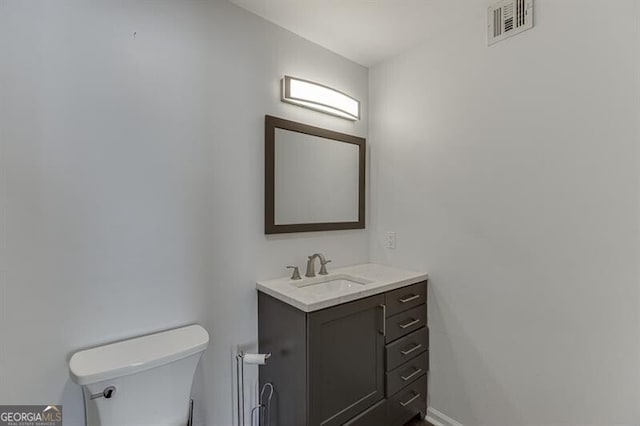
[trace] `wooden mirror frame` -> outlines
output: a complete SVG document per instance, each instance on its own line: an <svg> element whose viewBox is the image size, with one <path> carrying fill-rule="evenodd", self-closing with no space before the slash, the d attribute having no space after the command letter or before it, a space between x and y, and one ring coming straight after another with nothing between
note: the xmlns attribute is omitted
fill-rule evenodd
<svg viewBox="0 0 640 426"><path fill-rule="evenodd" d="M338 230L365 229L365 188L366 152L366 139L304 124L267 115L265 119L265 234L273 234ZM275 132L276 128L356 145L359 147L359 167L358 220L351 222L298 223L294 224L275 224Z"/></svg>

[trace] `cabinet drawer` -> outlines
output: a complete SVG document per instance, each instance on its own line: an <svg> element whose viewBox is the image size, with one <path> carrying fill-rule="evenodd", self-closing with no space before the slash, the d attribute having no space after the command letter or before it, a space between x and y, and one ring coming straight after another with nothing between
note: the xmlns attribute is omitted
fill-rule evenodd
<svg viewBox="0 0 640 426"><path fill-rule="evenodd" d="M386 334L385 341L388 343L393 341L416 330L425 326L426 325L427 309L425 303L416 307L393 316L386 319Z"/></svg>
<svg viewBox="0 0 640 426"><path fill-rule="evenodd" d="M428 351L427 351L403 364L392 371L386 373L386 395L390 396L396 393L406 386L427 373L428 369Z"/></svg>
<svg viewBox="0 0 640 426"><path fill-rule="evenodd" d="M405 388L387 400L387 425L390 426L402 425L419 413L423 416L426 415L427 385L427 377L423 376Z"/></svg>
<svg viewBox="0 0 640 426"><path fill-rule="evenodd" d="M428 327L424 327L390 344L386 345L386 370L390 371L427 350L429 345Z"/></svg>
<svg viewBox="0 0 640 426"><path fill-rule="evenodd" d="M386 419L386 404L387 400L384 399L379 402L361 414L345 423L344 426L387 426L385 421Z"/></svg>
<svg viewBox="0 0 640 426"><path fill-rule="evenodd" d="M426 303L427 293L427 281L391 291L385 294L385 301L387 316L392 316L413 307Z"/></svg>

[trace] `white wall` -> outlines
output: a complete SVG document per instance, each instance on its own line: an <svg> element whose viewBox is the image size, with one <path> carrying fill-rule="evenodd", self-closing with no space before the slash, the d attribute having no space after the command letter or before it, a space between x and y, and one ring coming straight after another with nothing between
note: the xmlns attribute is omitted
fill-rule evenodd
<svg viewBox="0 0 640 426"><path fill-rule="evenodd" d="M67 360L74 351L97 344L197 321L208 327L212 340L196 379L196 401L200 425L231 425L231 347L257 340L254 280L285 275L284 265L296 263L302 267L306 255L321 250L339 266L368 260L368 233L359 231L265 237L263 233L263 150L264 114L270 114L365 137L368 120L353 123L279 102L279 79L286 73L323 82L353 94L367 104L367 70L223 1L80 1L32 2L0 0L0 387L0 403L64 403L66 425L82 425L81 391L68 380Z"/></svg>
<svg viewBox="0 0 640 426"><path fill-rule="evenodd" d="M640 300L638 263L640 252L640 171L638 115L640 111L639 6L636 0L597 1L593 0L537 0L536 29L490 48L486 47L486 2L468 2L468 10L453 26L414 49L370 70L370 140L372 147L372 260L425 270L431 274L430 309L432 371L430 379L430 405L467 426L576 425L640 425ZM397 250L386 250L383 245L385 231L397 231Z"/></svg>

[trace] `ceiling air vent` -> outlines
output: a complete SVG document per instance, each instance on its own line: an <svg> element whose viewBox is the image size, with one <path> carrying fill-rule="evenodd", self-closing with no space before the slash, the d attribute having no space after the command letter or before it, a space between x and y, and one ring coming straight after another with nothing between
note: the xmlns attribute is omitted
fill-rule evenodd
<svg viewBox="0 0 640 426"><path fill-rule="evenodd" d="M493 5L488 8L488 44L492 45L498 42L527 30L533 28L533 0L504 0Z"/></svg>

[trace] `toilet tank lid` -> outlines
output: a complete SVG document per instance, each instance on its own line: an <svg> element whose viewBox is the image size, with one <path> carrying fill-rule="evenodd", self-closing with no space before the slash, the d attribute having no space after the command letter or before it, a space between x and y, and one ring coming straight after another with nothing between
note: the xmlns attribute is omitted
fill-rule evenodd
<svg viewBox="0 0 640 426"><path fill-rule="evenodd" d="M185 327L134 338L78 352L71 357L69 364L69 369L72 380L78 384L83 385L94 383L143 371L178 360L203 351L207 348L209 336L206 330L200 325L191 325Z"/></svg>

